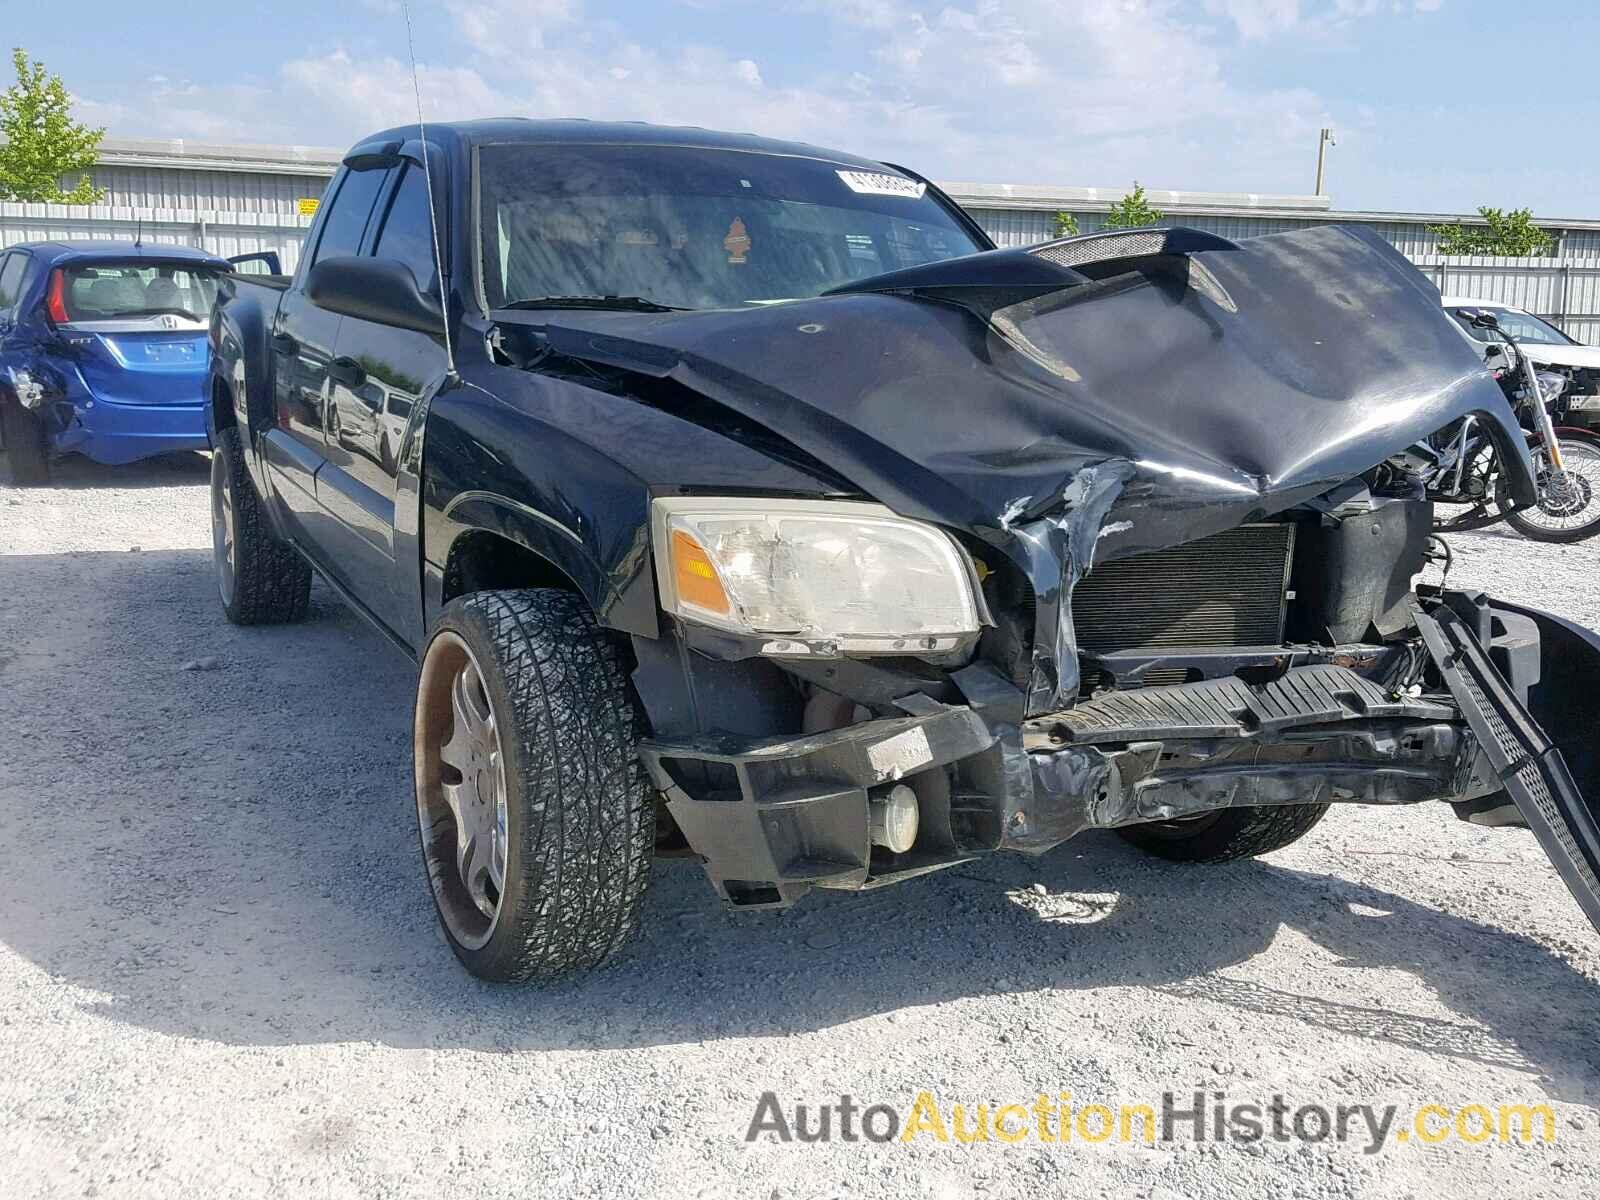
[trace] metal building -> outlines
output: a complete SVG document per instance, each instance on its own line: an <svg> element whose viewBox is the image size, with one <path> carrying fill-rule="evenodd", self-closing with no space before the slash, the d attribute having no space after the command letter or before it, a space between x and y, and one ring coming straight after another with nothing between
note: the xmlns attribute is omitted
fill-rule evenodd
<svg viewBox="0 0 1600 1200"><path fill-rule="evenodd" d="M106 138L102 143L99 163L92 172L93 181L108 192L101 203L90 207L0 202L0 247L22 241L85 238L130 239L141 237L146 243L190 245L229 255L276 249L291 270L323 189L337 166L343 152L320 148L207 144L173 140Z"/></svg>
<svg viewBox="0 0 1600 1200"><path fill-rule="evenodd" d="M226 255L276 249L292 271L318 200L343 153L332 149L294 146L226 145L183 141L105 138L93 178L108 193L101 204L89 207L0 202L0 247L25 240L142 237L146 242L194 245ZM1236 238L1336 222L1360 223L1374 228L1423 269L1444 292L1516 304L1555 321L1578 339L1600 344L1600 219L1540 221L1557 239L1550 256L1514 259L1442 257L1430 226L1461 220L1477 224L1475 216L1333 210L1328 197L1265 194L1147 191L1148 200L1165 213L1165 224L1182 224ZM1026 245L1054 237L1057 212L1072 212L1082 233L1094 232L1125 189L954 183L941 185L965 206L1000 245Z"/></svg>
<svg viewBox="0 0 1600 1200"><path fill-rule="evenodd" d="M1147 200L1164 213L1163 225L1183 224L1234 239L1334 222L1368 225L1394 245L1430 277L1443 294L1468 296L1522 307L1554 322L1571 336L1591 344L1600 344L1600 219L1541 220L1537 223L1555 238L1550 255L1521 258L1440 255L1439 238L1429 227L1453 223L1484 224L1479 216L1335 210L1326 196L1146 191ZM999 245L1027 245L1056 236L1056 213L1071 213L1084 234L1101 229L1110 206L1126 189L952 183L940 185L973 214Z"/></svg>

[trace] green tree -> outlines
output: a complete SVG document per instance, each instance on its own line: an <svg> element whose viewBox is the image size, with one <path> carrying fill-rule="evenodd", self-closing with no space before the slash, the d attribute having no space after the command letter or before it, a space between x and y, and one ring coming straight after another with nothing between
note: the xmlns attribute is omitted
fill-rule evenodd
<svg viewBox="0 0 1600 1200"><path fill-rule="evenodd" d="M1439 253L1447 255L1531 256L1547 254L1553 246L1553 237L1533 224L1531 210L1524 208L1508 212L1485 206L1477 209L1486 224L1469 226L1459 222L1428 227L1439 239Z"/></svg>
<svg viewBox="0 0 1600 1200"><path fill-rule="evenodd" d="M90 205L104 197L104 189L95 187L87 173L95 164L104 129L92 129L72 119L70 96L60 77L47 72L41 61L30 61L23 48L16 48L12 57L18 81L0 95L0 199ZM71 190L62 189L63 178L70 175L78 176Z"/></svg>
<svg viewBox="0 0 1600 1200"><path fill-rule="evenodd" d="M1161 221L1164 214L1148 202L1144 187L1135 180L1133 190L1120 200L1112 204L1104 224L1108 228L1134 228L1153 225Z"/></svg>
<svg viewBox="0 0 1600 1200"><path fill-rule="evenodd" d="M1074 237L1080 234L1078 223L1074 214L1066 211L1060 211L1055 214L1054 222L1055 226L1055 233L1057 237Z"/></svg>

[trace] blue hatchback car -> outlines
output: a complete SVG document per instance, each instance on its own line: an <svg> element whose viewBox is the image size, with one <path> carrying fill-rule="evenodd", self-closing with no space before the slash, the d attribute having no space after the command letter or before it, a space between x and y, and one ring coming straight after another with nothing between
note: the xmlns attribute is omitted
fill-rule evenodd
<svg viewBox="0 0 1600 1200"><path fill-rule="evenodd" d="M9 247L0 257L0 427L11 483L44 483L52 457L76 451L99 463L122 464L164 452L207 449L203 405L208 363L207 330L220 279L234 268L229 260L189 247L95 241L30 243Z"/></svg>

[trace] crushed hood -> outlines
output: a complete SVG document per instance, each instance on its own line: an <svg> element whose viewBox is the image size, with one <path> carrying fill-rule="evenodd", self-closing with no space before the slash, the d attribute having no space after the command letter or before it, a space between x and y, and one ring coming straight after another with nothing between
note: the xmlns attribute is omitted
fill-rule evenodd
<svg viewBox="0 0 1600 1200"><path fill-rule="evenodd" d="M1366 230L1334 226L1277 234L1190 252L1129 258L1100 280L1040 260L1050 248L986 253L915 272L915 280L854 284L852 292L749 309L657 314L574 311L539 315L550 346L561 354L674 380L765 426L897 511L969 530L998 545L1040 518L1072 519L1093 544L1083 557L1116 557L1186 541L1295 505L1370 468L1465 413L1482 413L1517 443L1515 420L1491 376L1451 324L1430 284L1388 244Z"/></svg>
<svg viewBox="0 0 1600 1200"><path fill-rule="evenodd" d="M676 382L770 431L897 512L968 531L1006 552L1027 572L1037 602L1029 712L1070 704L1079 683L1069 595L1095 562L1187 542L1293 507L1347 481L1465 414L1480 413L1516 470L1512 493L1532 497L1524 439L1497 384L1445 314L1431 285L1389 245L1365 230L1335 225L1229 243L1190 230L1069 240L1027 250L989 252L854 284L844 293L747 309L658 314L575 312L532 315L555 353Z"/></svg>

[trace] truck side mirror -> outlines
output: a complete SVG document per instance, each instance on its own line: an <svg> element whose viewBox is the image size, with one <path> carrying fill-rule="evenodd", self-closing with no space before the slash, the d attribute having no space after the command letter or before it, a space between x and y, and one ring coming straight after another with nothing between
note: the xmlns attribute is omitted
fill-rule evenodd
<svg viewBox="0 0 1600 1200"><path fill-rule="evenodd" d="M411 270L396 260L367 257L340 257L315 263L307 276L306 295L312 304L324 310L386 326L442 337L445 332L445 320L439 300L421 291Z"/></svg>

